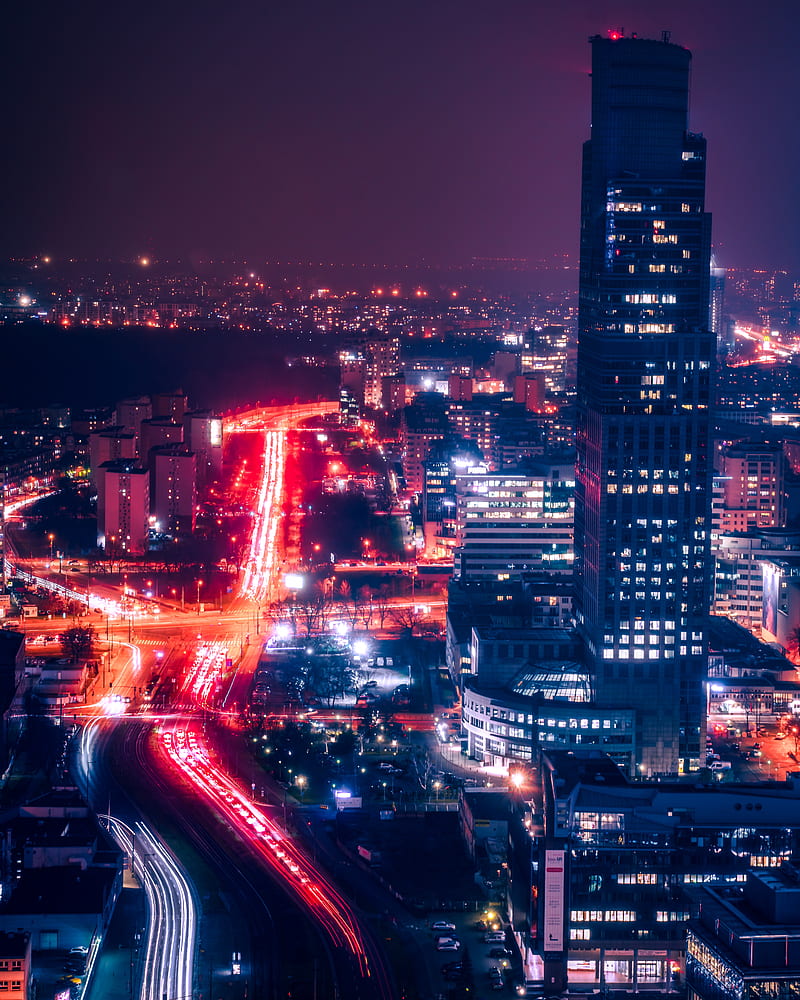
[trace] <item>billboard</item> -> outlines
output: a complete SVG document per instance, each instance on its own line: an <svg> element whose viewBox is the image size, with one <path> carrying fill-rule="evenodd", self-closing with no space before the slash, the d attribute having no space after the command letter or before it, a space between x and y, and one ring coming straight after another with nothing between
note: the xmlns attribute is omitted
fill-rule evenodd
<svg viewBox="0 0 800 1000"><path fill-rule="evenodd" d="M543 925L543 952L559 952L563 951L565 860L565 850L546 850L545 855L544 902Z"/></svg>
<svg viewBox="0 0 800 1000"><path fill-rule="evenodd" d="M781 575L780 569L774 564L764 561L762 565L763 588L762 593L762 628L770 633L772 637L777 637L777 620Z"/></svg>

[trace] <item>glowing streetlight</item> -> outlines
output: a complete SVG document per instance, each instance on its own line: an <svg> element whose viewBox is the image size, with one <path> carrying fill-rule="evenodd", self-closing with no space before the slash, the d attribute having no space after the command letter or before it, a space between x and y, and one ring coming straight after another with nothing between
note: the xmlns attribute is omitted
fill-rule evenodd
<svg viewBox="0 0 800 1000"><path fill-rule="evenodd" d="M436 801L439 802L439 793L442 786L442 782L437 780L433 782L433 787L435 791L436 795Z"/></svg>
<svg viewBox="0 0 800 1000"><path fill-rule="evenodd" d="M302 803L304 801L304 797L305 789L307 785L307 778L303 775L297 775L295 781L296 784L300 791L301 801Z"/></svg>
<svg viewBox="0 0 800 1000"><path fill-rule="evenodd" d="M196 604L197 602L198 615L200 611L200 592L203 582L200 578L196 582L196 589L197 597Z"/></svg>
<svg viewBox="0 0 800 1000"><path fill-rule="evenodd" d="M49 533L47 537L48 537L49 543L50 559L52 562L53 556L53 546L55 537L53 533Z"/></svg>

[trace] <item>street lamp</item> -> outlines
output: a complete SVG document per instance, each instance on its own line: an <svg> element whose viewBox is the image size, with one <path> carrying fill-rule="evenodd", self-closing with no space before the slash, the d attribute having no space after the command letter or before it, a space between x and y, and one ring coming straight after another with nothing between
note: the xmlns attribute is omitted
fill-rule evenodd
<svg viewBox="0 0 800 1000"><path fill-rule="evenodd" d="M53 533L48 533L49 547L50 559L52 562L53 556L53 546L55 537Z"/></svg>
<svg viewBox="0 0 800 1000"><path fill-rule="evenodd" d="M200 590L204 582L199 578L196 582L196 586L197 600L196 599L198 615L200 612Z"/></svg>
<svg viewBox="0 0 800 1000"><path fill-rule="evenodd" d="M438 804L439 798L439 793L442 786L442 782L437 780L433 782L433 787L435 791L436 795L436 800Z"/></svg>
<svg viewBox="0 0 800 1000"><path fill-rule="evenodd" d="M510 773L509 778L511 784L514 789L520 790L525 782L525 776L523 771L519 770L516 770Z"/></svg>
<svg viewBox="0 0 800 1000"><path fill-rule="evenodd" d="M307 778L303 775L297 775L295 782L300 790L301 800L302 803L304 800L304 795L305 789L307 785Z"/></svg>

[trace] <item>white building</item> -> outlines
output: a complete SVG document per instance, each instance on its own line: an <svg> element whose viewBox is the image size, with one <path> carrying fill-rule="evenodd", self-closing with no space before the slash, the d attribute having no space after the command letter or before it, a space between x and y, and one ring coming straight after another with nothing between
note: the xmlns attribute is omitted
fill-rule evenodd
<svg viewBox="0 0 800 1000"><path fill-rule="evenodd" d="M192 532L195 524L196 492L196 456L179 445L154 448L151 453L151 511L156 523L156 530L172 534Z"/></svg>
<svg viewBox="0 0 800 1000"><path fill-rule="evenodd" d="M457 477L456 487L457 495L456 518L457 545L455 561L455 576L472 579L510 579L533 573L568 576L572 573L574 513L574 461L570 459L551 463L542 462L534 472L504 472L469 471Z"/></svg>
<svg viewBox="0 0 800 1000"><path fill-rule="evenodd" d="M102 507L98 501L98 527L99 543L109 551L137 554L145 552L148 547L150 505L149 492L149 473L144 469L128 463L107 463L100 469L104 482Z"/></svg>

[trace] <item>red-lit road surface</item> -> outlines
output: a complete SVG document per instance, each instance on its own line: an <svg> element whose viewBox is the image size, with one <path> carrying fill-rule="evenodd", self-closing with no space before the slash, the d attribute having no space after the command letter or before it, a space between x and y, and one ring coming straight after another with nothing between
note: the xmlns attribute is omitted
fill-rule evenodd
<svg viewBox="0 0 800 1000"><path fill-rule="evenodd" d="M268 599L275 590L279 564L279 540L284 492L286 439L286 430L271 430L265 432L261 480L254 513L254 525L245 566L241 590L242 594L260 603Z"/></svg>
<svg viewBox="0 0 800 1000"><path fill-rule="evenodd" d="M196 648L193 660L185 675L181 688L183 697L193 705L205 708L213 708L218 686L222 679L227 653L227 644L219 642L200 642Z"/></svg>
<svg viewBox="0 0 800 1000"><path fill-rule="evenodd" d="M202 734L194 724L184 728L177 724L160 735L165 764L179 770L198 797L204 800L227 820L230 826L266 867L276 875L297 900L323 928L334 948L340 949L352 959L351 975L355 977L348 996L365 995L391 999L394 993L380 954L364 934L347 901L296 844L262 807L253 802L214 760Z"/></svg>
<svg viewBox="0 0 800 1000"><path fill-rule="evenodd" d="M263 457L253 523L240 591L242 596L253 600L259 605L277 596L280 587L279 572L281 560L280 532L285 485L286 438L288 428L317 416L321 416L338 410L338 403L327 402L255 409L242 413L225 421L225 434L259 431L264 433Z"/></svg>

